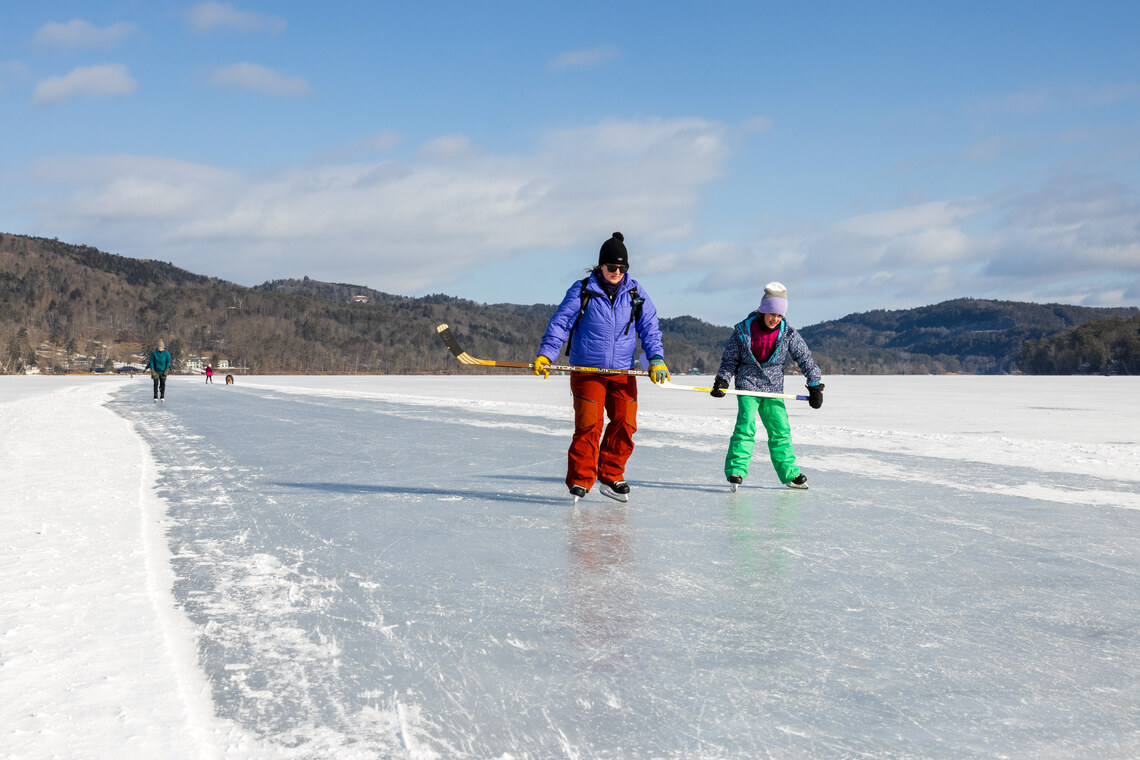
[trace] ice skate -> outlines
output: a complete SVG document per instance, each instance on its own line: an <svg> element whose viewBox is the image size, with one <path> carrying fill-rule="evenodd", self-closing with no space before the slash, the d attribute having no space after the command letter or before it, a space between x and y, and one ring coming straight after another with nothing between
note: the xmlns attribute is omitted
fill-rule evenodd
<svg viewBox="0 0 1140 760"><path fill-rule="evenodd" d="M610 483L602 481L600 488L600 493L605 496L620 502L625 503L629 501L630 486L624 479Z"/></svg>

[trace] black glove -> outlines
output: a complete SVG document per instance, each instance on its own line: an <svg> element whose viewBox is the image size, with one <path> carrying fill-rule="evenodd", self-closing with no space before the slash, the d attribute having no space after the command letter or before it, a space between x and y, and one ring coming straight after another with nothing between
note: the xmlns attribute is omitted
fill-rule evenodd
<svg viewBox="0 0 1140 760"><path fill-rule="evenodd" d="M712 390L711 390L710 395L715 398L721 398L725 396L725 391L728 387L728 382L718 376L714 381Z"/></svg>
<svg viewBox="0 0 1140 760"><path fill-rule="evenodd" d="M822 383L812 386L808 386L809 398L809 406L814 409L819 409L823 403L823 391L826 386Z"/></svg>

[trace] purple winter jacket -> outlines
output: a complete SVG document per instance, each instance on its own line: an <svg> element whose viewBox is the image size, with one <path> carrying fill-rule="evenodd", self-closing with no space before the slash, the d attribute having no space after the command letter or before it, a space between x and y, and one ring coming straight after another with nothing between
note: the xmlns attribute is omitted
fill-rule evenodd
<svg viewBox="0 0 1140 760"><path fill-rule="evenodd" d="M569 353L569 364L588 367L623 369L635 369L637 341L639 337L646 355L663 357L663 345L656 308L644 288L626 274L612 303L593 274L589 276L586 287L593 293L573 335ZM540 344L538 353L554 361L558 358L581 309L581 280L570 287L549 323ZM640 317L631 322L632 306L631 291L635 289L643 300Z"/></svg>
<svg viewBox="0 0 1140 760"><path fill-rule="evenodd" d="M735 375L735 389L740 390L773 393L783 393L784 382L784 366L789 354L797 363L809 386L818 385L821 379L821 371L812 358L810 350L797 331L782 320L775 348L771 356L763 363L758 362L751 350L751 323L760 317L760 311L755 311L734 327L732 336L726 343L717 375L726 382Z"/></svg>

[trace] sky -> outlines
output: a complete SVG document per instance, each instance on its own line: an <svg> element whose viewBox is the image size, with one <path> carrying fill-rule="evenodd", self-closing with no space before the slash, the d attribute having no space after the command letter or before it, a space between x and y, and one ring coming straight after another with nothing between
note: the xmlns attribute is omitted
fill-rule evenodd
<svg viewBox="0 0 1140 760"><path fill-rule="evenodd" d="M664 317L691 315L716 324L733 324L757 306L768 281L789 288L789 323L801 326L875 309L909 308L964 297L1106 306L1140 305L1140 4L1133 2L775 2L368 2L46 2L6 4L0 33L0 231L60 239L131 257L155 259L244 285L304 276L412 296L443 293L486 303L557 303L614 230L625 234L633 275Z"/></svg>

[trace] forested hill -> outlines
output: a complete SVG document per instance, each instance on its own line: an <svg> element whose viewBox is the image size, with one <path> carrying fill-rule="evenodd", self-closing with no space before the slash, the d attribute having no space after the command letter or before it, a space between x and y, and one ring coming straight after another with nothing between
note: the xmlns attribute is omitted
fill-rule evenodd
<svg viewBox="0 0 1140 760"><path fill-rule="evenodd" d="M284 279L270 281L254 287L253 290L258 290L311 297L343 303L400 303L416 299L386 293L362 286L347 284L322 282L305 277L301 279Z"/></svg>
<svg viewBox="0 0 1140 760"><path fill-rule="evenodd" d="M801 332L814 352L825 355L838 371L865 374L937 373L954 372L977 374L1004 373L1018 370L1071 373L1081 371L1086 360L1074 355L1071 363L1062 363L1046 369L1044 364L1023 367L1023 352L1028 342L1063 334L1088 323L1126 319L1140 314L1138 308L1097 308L1058 304L1042 304L991 300L957 299L930 306L894 311L879 310L856 314L803 328Z"/></svg>
<svg viewBox="0 0 1140 760"><path fill-rule="evenodd" d="M489 358L530 362L555 305L487 305L443 295L409 298L351 285L283 280L252 288L187 272L166 262L133 259L55 240L0 233L0 372L14 372L36 363L45 371L74 370L88 364L107 366L112 361L128 361L161 336L178 360L198 355L216 363L221 358L254 373L387 373L396 374L496 372L461 366L437 338L436 324L449 322L469 353ZM707 369L719 360L721 346L729 331L689 317L661 320L670 367ZM356 295L367 295L369 303L351 302Z"/></svg>
<svg viewBox="0 0 1140 760"><path fill-rule="evenodd" d="M185 271L166 262L133 259L55 240L0 233L0 372L14 372L36 363L43 371L65 371L126 361L162 336L178 360L197 355L215 363L221 358L254 373L449 373L498 372L459 365L438 340L435 326L446 321L469 353L489 359L530 361L555 305L481 304L440 294L413 299L349 284L324 283L309 279L272 281L253 289ZM1033 372L1132 371L1140 359L1137 308L1115 309L962 299L916 309L862 313L800 329L825 374L848 373L1007 372L1023 368ZM731 328L683 316L661 319L667 361L674 373L715 371Z"/></svg>

